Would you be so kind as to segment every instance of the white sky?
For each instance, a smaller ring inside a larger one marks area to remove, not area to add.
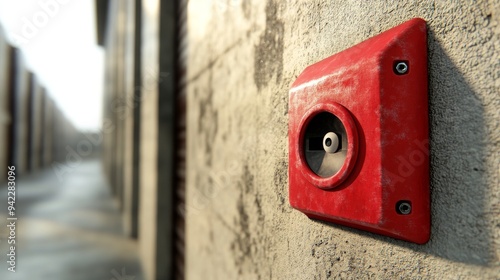
[[[0,22],[7,34],[11,43],[21,48],[26,59],[29,67],[33,71],[63,112],[79,130],[96,130],[100,128],[102,111],[103,69],[104,50],[98,46],[95,31],[95,17],[94,0],[0,0]]]

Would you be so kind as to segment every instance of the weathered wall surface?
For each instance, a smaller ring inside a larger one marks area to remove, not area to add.
[[[500,1],[414,1],[410,2],[356,1],[219,1],[191,0],[189,4],[188,111],[187,254],[187,279],[252,279],[405,278],[473,278],[496,279],[500,274],[500,173]],[[432,235],[429,244],[420,246],[364,232],[311,220],[288,205],[288,185],[287,104],[290,85],[305,67],[414,17],[424,18],[428,23],[431,147]]]

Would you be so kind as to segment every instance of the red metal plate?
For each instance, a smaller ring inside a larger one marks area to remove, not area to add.
[[[426,243],[430,235],[429,150],[426,22],[421,19],[413,19],[306,68],[293,84],[289,97],[289,196],[290,204],[310,217],[357,228],[421,244]],[[304,129],[311,117],[322,112],[329,112],[338,117],[346,129],[348,142],[347,157],[341,169],[331,177],[323,178],[312,172],[304,158]],[[395,66],[401,61],[408,67],[399,69],[403,74],[399,73]],[[403,205],[411,208],[399,208]]]

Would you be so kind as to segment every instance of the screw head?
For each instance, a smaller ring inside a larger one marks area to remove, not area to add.
[[[396,73],[402,75],[402,74],[406,74],[408,71],[408,66],[406,62],[400,61],[402,62],[398,62],[395,66],[395,69]]]
[[[397,210],[400,214],[405,215],[407,215],[411,213],[411,208],[412,208],[410,203],[406,201],[402,201],[404,202],[399,202],[397,205]]]

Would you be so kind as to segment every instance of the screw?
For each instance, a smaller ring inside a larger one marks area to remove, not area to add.
[[[400,201],[397,205],[397,209],[399,213],[403,215],[407,215],[411,213],[411,204],[409,202],[405,201],[401,202]]]
[[[408,70],[408,66],[406,62],[401,62],[403,61],[396,63],[395,69],[396,73],[402,75],[402,74],[406,74]]]

